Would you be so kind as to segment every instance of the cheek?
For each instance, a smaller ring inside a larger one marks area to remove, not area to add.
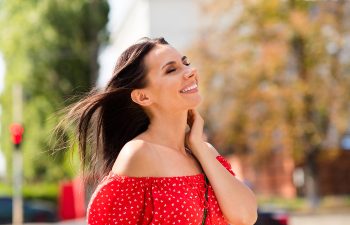
[[[152,93],[154,96],[154,100],[160,104],[164,105],[165,104],[171,104],[178,101],[181,97],[179,91],[181,87],[181,84],[179,84],[178,78],[174,76],[175,77],[167,77],[162,79],[154,80],[152,84]]]
[[[181,101],[182,99],[180,95],[180,93],[178,93],[178,89],[175,84],[171,84],[167,85],[162,85],[162,87],[159,87],[157,91],[157,98],[159,103],[163,105],[173,105],[179,103],[179,99]]]
[[[160,97],[164,100],[167,101],[171,101],[173,99],[178,97],[180,93],[178,93],[178,89],[174,84],[171,84],[167,85],[163,85],[159,88],[158,92]]]
[[[162,95],[172,95],[177,94],[178,90],[179,89],[177,85],[179,85],[173,80],[169,79],[165,79],[161,82],[157,82],[159,83],[156,85],[157,92]]]
[[[153,96],[154,101],[159,102],[157,103],[163,104],[172,100],[173,98],[174,100],[175,95],[177,95],[175,86],[165,82],[161,83],[159,83],[154,85],[151,91]]]

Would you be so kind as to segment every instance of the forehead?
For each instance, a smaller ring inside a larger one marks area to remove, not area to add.
[[[181,60],[182,56],[176,49],[169,45],[158,45],[153,49],[152,49],[146,57],[145,60],[146,65],[149,71],[156,69],[159,69],[168,62],[171,61]]]

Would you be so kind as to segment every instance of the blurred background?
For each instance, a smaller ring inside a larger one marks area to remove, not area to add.
[[[23,199],[23,222],[49,222],[71,224],[84,224],[85,210],[92,188],[84,187],[79,170],[79,158],[74,149],[74,144],[67,150],[67,146],[74,138],[70,132],[58,131],[63,139],[59,140],[51,133],[61,119],[58,112],[95,86],[103,88],[110,77],[117,58],[124,49],[144,36],[162,37],[188,57],[193,65],[198,68],[201,80],[200,91],[204,98],[200,110],[206,122],[205,130],[209,140],[230,162],[238,177],[254,190],[259,200],[259,224],[309,225],[338,224],[350,224],[350,1],[342,0],[325,1],[321,0],[160,0],[48,0],[36,1],[0,0],[0,224],[11,224],[12,196],[19,191]],[[21,124],[25,130],[20,144],[14,145],[10,125]]]

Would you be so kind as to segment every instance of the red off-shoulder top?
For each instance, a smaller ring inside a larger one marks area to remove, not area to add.
[[[204,207],[205,207],[205,193],[206,187],[204,174],[200,174],[187,176],[165,177],[131,177],[118,175],[111,173],[106,176],[96,189],[89,203],[87,214],[87,221],[89,225],[116,224],[126,225],[130,224],[134,225],[157,224],[176,224],[197,225],[202,223]],[[207,204],[208,212],[205,225],[214,225],[227,224],[220,209],[213,190],[210,184],[208,186],[208,200]],[[215,157],[233,176],[234,174],[229,163],[222,155]]]

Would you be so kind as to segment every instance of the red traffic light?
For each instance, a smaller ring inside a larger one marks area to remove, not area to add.
[[[22,142],[22,138],[24,131],[24,129],[22,125],[17,123],[13,123],[10,127],[11,137],[12,135],[12,140],[13,144],[18,145]]]

